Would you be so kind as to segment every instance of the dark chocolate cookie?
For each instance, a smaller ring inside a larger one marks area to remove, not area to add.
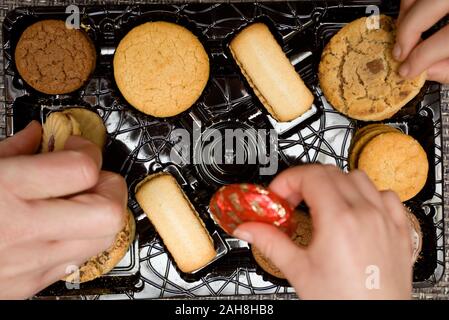
[[[80,30],[66,28],[65,22],[60,20],[44,20],[33,24],[24,31],[19,40],[15,52],[15,62],[19,73],[26,83],[38,91],[48,94],[62,94],[69,93],[78,89],[86,82],[95,67],[96,57],[95,48],[87,34]]]

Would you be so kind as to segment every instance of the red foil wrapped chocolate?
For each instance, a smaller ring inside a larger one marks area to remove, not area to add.
[[[222,228],[226,232],[232,235],[233,231],[241,224],[245,222],[261,222],[271,224],[277,227],[288,235],[291,236],[295,230],[296,226],[292,219],[293,215],[293,210],[287,202],[271,191],[263,187],[252,184],[232,184],[223,187],[214,194],[210,202],[210,210],[214,219]]]

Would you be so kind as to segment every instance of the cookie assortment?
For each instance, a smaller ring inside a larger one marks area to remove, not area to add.
[[[234,64],[233,71],[239,75],[249,93],[254,96],[255,108],[263,116],[270,116],[280,124],[290,122],[299,127],[308,125],[308,121],[295,123],[298,118],[310,111],[314,102],[321,99],[320,92],[308,75],[298,70],[276,29],[270,23],[270,19],[257,19],[236,25],[220,48],[211,49],[197,30],[183,20],[168,20],[153,18],[130,26],[115,42],[115,53],[110,55],[108,81],[113,81],[117,97],[128,112],[138,111],[139,121],[146,122],[177,123],[190,113],[201,113],[216,73],[223,71],[216,58],[218,49],[229,54],[226,59]],[[403,202],[413,199],[425,186],[431,168],[427,152],[412,136],[405,134],[400,125],[368,124],[359,121],[382,121],[391,118],[405,106],[421,91],[425,81],[424,74],[413,80],[400,79],[397,74],[398,63],[390,56],[395,34],[394,19],[381,15],[380,30],[365,30],[366,17],[350,23],[338,32],[320,52],[313,52],[320,62],[313,71],[318,75],[323,95],[336,111],[348,118],[357,120],[348,155],[349,169],[364,170],[380,190],[391,189],[397,192]],[[192,195],[179,185],[180,180],[189,180],[191,173],[179,173],[172,164],[147,168],[146,174],[136,174],[130,182],[131,200],[130,206],[135,211],[142,210],[156,230],[182,277],[203,270],[209,272],[220,265],[217,259],[217,240],[212,238],[211,215],[215,221],[217,229],[232,233],[231,219],[220,225],[221,210],[215,210],[213,202],[206,214],[203,206],[197,204],[211,199],[214,188],[205,191],[209,196]],[[25,87],[47,95],[60,95],[71,93],[82,96],[90,79],[99,67],[96,56],[104,47],[105,39],[91,38],[87,29],[61,31],[63,20],[42,20],[25,27],[15,47],[14,63]],[[103,123],[106,109],[95,110],[95,102],[78,106],[71,103],[57,110],[51,109],[45,117],[42,152],[61,151],[69,135],[80,135],[108,150],[107,132],[112,133],[115,123]],[[307,214],[290,213],[290,207],[285,211],[296,219],[290,234],[297,245],[307,245],[311,239],[312,227],[310,218]],[[111,270],[118,260],[98,265],[104,253],[86,262],[83,272],[82,282],[91,280]],[[413,205],[410,220],[415,232],[412,236],[417,260],[423,257],[426,245],[423,239],[428,230],[421,230],[422,218],[416,219]],[[261,274],[265,272],[277,278],[284,277],[254,246],[251,252]],[[226,121],[240,120],[240,113],[230,113]],[[131,239],[131,226],[127,226],[126,236],[117,237]],[[33,50],[47,57],[37,61]],[[123,245],[121,251],[113,257],[123,256]],[[69,57],[65,49],[73,51]]]

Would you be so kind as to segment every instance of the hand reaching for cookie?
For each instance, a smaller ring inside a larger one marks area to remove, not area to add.
[[[83,264],[86,260],[109,247],[124,224],[127,199],[127,190],[125,182],[120,176],[113,173],[101,171],[102,156],[100,150],[92,143],[78,137],[73,137],[68,140],[64,151],[34,155],[40,146],[41,136],[41,126],[36,122],[32,122],[27,128],[10,138],[0,142],[0,280],[0,299],[26,298],[67,275],[67,266]]]
[[[400,75],[406,78],[412,78],[427,70],[427,79],[443,83],[449,83],[449,47],[447,43],[449,39],[449,24],[421,43],[421,35],[441,19],[449,13],[449,1],[445,0],[402,0],[401,5],[400,14],[397,22],[398,26],[397,42],[393,50],[393,56],[399,61],[404,62],[399,70]]]
[[[290,202],[291,206],[296,206],[303,200],[309,205],[314,228],[312,240],[307,248],[299,248],[283,233],[273,226],[259,223],[246,223],[239,226],[234,235],[253,244],[276,265],[294,287],[301,298],[308,299],[409,299],[411,295],[412,277],[412,254],[409,224],[403,206],[394,192],[378,192],[365,174],[358,170],[347,174],[332,166],[309,165],[289,169],[281,173],[270,185],[270,189]],[[369,286],[370,273],[375,278],[378,274],[379,288]]]

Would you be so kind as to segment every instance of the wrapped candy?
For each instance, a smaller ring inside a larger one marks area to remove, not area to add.
[[[214,219],[221,227],[226,232],[232,235],[233,231],[241,224],[245,222],[261,222],[271,224],[277,227],[288,235],[292,235],[296,227],[293,218],[293,210],[288,203],[273,192],[259,185],[245,184],[233,184],[222,187],[214,194],[210,202],[210,210]]]

